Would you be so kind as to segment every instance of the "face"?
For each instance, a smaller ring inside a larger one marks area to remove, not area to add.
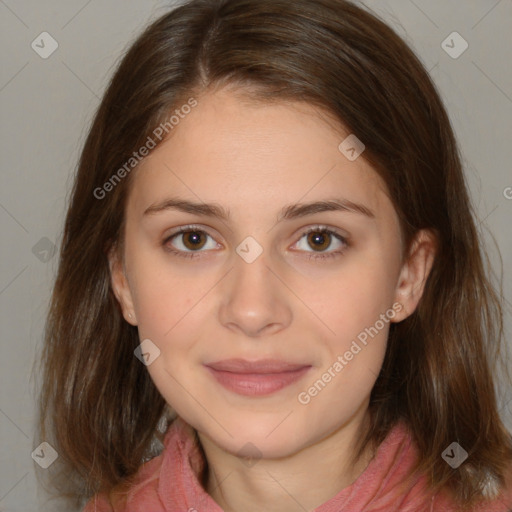
[[[334,127],[314,108],[304,103],[250,103],[234,90],[225,89],[199,96],[197,106],[173,129],[172,136],[152,152],[136,170],[127,204],[123,263],[111,256],[112,283],[127,321],[138,327],[141,340],[151,339],[150,348],[161,352],[147,367],[153,381],[169,405],[186,421],[222,449],[236,455],[249,441],[266,457],[284,457],[320,441],[366,413],[369,397],[384,357],[390,324],[402,320],[416,308],[429,258],[419,248],[410,259],[402,258],[403,247],[397,215],[379,176],[362,157],[350,161],[337,147],[350,134]]]

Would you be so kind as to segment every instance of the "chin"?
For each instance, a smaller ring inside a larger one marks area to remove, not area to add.
[[[286,457],[302,449],[306,444],[307,434],[302,428],[298,428],[296,423],[288,421],[293,417],[293,413],[284,421],[286,414],[280,414],[278,418],[274,415],[265,418],[249,417],[228,422],[224,420],[222,424],[226,430],[222,428],[214,421],[196,429],[225,451],[243,458],[254,459],[261,458],[270,459]]]

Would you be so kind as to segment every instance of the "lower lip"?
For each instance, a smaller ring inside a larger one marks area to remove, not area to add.
[[[208,369],[219,383],[227,389],[241,395],[250,396],[265,396],[276,392],[296,382],[300,379],[307,373],[311,366],[307,366],[297,370],[286,372],[267,374],[245,374],[216,370],[210,367]]]

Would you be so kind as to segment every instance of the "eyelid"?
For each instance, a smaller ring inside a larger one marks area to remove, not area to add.
[[[334,227],[324,224],[315,224],[307,228],[303,228],[299,231],[301,232],[301,237],[308,233],[317,231],[322,232],[328,232],[336,235],[343,239],[343,240],[348,241],[349,239],[349,234],[343,234],[339,228]]]
[[[185,251],[169,248],[167,246],[170,241],[174,238],[181,234],[193,231],[203,233],[210,237],[213,241],[215,239],[213,235],[209,233],[207,229],[202,226],[193,224],[189,224],[180,227],[164,237],[162,244],[167,251],[169,252],[188,257],[194,256],[195,254],[199,255],[201,253],[206,251]],[[219,244],[218,242],[215,243]]]
[[[304,252],[308,255],[307,258],[312,259],[324,260],[328,258],[334,258],[342,255],[350,245],[349,236],[342,234],[338,228],[332,227],[325,225],[317,224],[303,229],[295,245],[306,235],[313,232],[327,233],[335,238],[344,245],[342,248],[337,250],[323,251],[318,252],[316,251],[293,251],[296,252]]]
[[[345,246],[343,248],[333,251],[292,251],[295,252],[303,252],[309,255],[309,259],[317,259],[321,260],[326,258],[340,256],[346,249],[350,245],[349,240],[349,236],[342,234],[338,228],[332,227],[322,224],[316,224],[307,228],[303,228],[299,231],[300,235],[297,240],[293,245],[295,245],[306,235],[312,232],[325,232],[333,236]],[[194,224],[188,224],[180,227],[164,238],[162,245],[166,247],[169,241],[181,234],[193,231],[203,233],[213,239],[215,238],[202,226]],[[200,257],[201,253],[206,252],[201,250],[195,251],[185,251],[169,248],[165,250],[179,256],[191,258]]]

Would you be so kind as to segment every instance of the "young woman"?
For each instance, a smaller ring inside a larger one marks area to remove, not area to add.
[[[454,134],[436,88],[415,55],[389,27],[362,8],[343,0],[191,0],[153,22],[124,56],[101,103],[83,149],[66,220],[59,267],[48,320],[43,360],[45,379],[41,397],[41,437],[56,448],[66,480],[60,491],[86,503],[85,512],[264,511],[506,511],[512,508],[511,485],[512,441],[498,414],[491,369],[501,341],[502,311],[486,271]]]

